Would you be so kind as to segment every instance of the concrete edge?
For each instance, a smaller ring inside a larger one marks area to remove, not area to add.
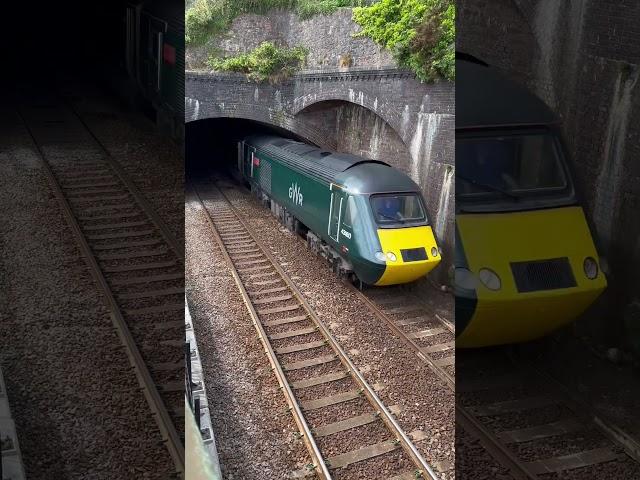
[[[185,330],[186,340],[190,345],[190,355],[193,381],[198,387],[194,387],[193,396],[200,399],[200,428],[205,451],[209,454],[213,470],[213,479],[222,479],[215,439],[213,432],[204,379],[203,370],[192,320],[187,299],[185,294]]]
[[[18,438],[14,422],[11,413],[8,396],[1,368],[0,370],[0,445],[2,445],[1,458],[1,467],[0,471],[2,479],[15,480],[26,480]]]

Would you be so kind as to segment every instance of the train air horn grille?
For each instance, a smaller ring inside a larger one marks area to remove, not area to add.
[[[510,264],[518,292],[522,293],[536,291],[575,287],[576,283],[569,261],[567,257],[551,259],[544,260],[520,262],[514,262]]]
[[[424,247],[408,249],[401,249],[402,258],[404,262],[409,262],[426,260],[427,256],[426,251]]]

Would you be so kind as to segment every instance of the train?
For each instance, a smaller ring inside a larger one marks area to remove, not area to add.
[[[441,262],[441,253],[428,218],[425,202],[418,186],[408,176],[382,161],[367,159],[354,155],[333,152],[298,141],[272,135],[249,135],[237,142],[237,170],[254,194],[291,230],[303,234],[310,248],[328,260],[336,274],[362,285],[386,286],[411,282],[426,275]]]
[[[557,116],[541,99],[502,75],[498,70],[479,59],[460,53],[456,61],[456,219],[454,263],[454,286],[456,317],[456,347],[469,348],[521,343],[538,339],[573,321],[589,308],[606,288],[605,259],[599,257],[594,236],[581,202]]]
[[[184,73],[185,69],[184,10],[179,3],[168,0],[142,0],[126,4],[123,23],[124,51],[123,62],[130,85],[136,94],[136,101],[154,120],[160,131],[167,133],[180,142],[184,140]]]

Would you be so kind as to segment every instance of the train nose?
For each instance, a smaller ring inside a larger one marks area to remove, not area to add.
[[[436,244],[434,235],[430,227],[426,226],[394,229],[383,229],[377,230],[383,252],[378,252],[380,258],[384,258],[386,265],[384,273],[375,285],[390,285],[411,282],[427,274],[441,261],[440,252]]]

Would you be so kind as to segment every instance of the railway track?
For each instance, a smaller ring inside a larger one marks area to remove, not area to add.
[[[150,412],[175,465],[176,475],[184,478],[184,449],[183,444],[184,412],[184,363],[183,359],[184,317],[184,256],[169,230],[121,167],[75,111],[58,98],[46,96],[35,102],[18,104],[17,112],[38,154],[43,170],[86,264],[104,300],[117,333],[149,406]]]
[[[636,478],[640,473],[638,447],[621,443],[621,437],[616,435],[615,428],[592,416],[587,406],[579,403],[557,382],[525,363],[521,363],[500,351],[481,354],[473,352],[463,356],[464,379],[458,382],[457,389],[458,404],[470,421],[474,422],[481,436],[490,441],[489,449],[510,458],[512,476],[519,479],[560,478]]]
[[[387,324],[394,334],[403,340],[411,350],[437,374],[450,390],[455,391],[455,331],[453,326],[443,318],[430,311],[411,294],[401,287],[391,287],[372,289],[360,291],[350,283],[346,283],[359,299],[368,306],[370,310],[378,319]]]
[[[205,193],[202,187],[194,187],[192,197],[200,203],[219,246],[236,282],[308,451],[313,462],[306,469],[294,473],[295,477],[316,476],[323,479],[336,478],[391,478],[395,480],[422,478],[437,479],[436,475],[395,420],[392,414],[396,407],[386,407],[351,361],[292,281],[219,189],[209,184]]]
[[[548,478],[561,474],[579,473],[579,478],[601,478],[621,469],[613,464],[610,472],[606,464],[610,462],[625,464],[640,458],[640,447],[623,437],[624,445],[620,445],[621,437],[619,430],[585,414],[587,408],[573,401],[563,387],[526,364],[516,364],[510,358],[492,359],[481,368],[484,352],[462,357],[467,361],[461,363],[464,375],[455,382],[453,364],[454,351],[446,347],[455,346],[454,331],[450,324],[425,308],[423,304],[399,287],[361,292],[352,287],[374,314],[388,325],[444,382],[456,395],[456,423],[481,442],[480,443],[516,480]],[[584,448],[573,446],[562,453],[562,441],[577,445],[582,441]],[[430,341],[426,351],[419,341],[424,334]],[[451,353],[437,358],[431,357],[434,351]],[[539,419],[543,413],[550,416],[546,422]],[[513,423],[521,423],[521,428],[513,428]],[[633,478],[622,475],[614,478]],[[557,442],[550,448],[548,442]]]

